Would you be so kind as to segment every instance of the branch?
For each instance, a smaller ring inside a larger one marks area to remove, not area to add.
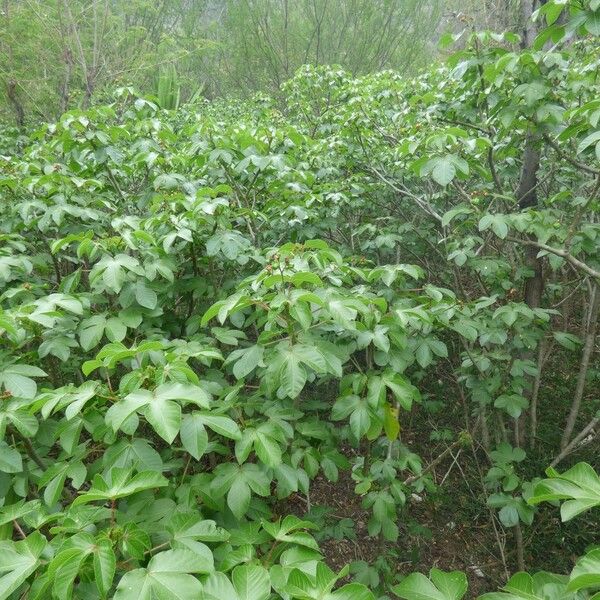
[[[477,125],[463,121],[444,118],[442,117],[436,117],[439,121],[447,123],[464,127],[470,128],[490,136],[492,135],[492,131],[489,130]]]
[[[426,213],[441,223],[442,222],[442,218],[428,202],[412,193],[404,186],[402,184],[397,184],[388,179],[376,169],[372,167],[369,170],[383,182],[399,194],[410,198]]]
[[[426,468],[422,470],[420,474],[411,476],[404,480],[404,485],[407,485],[419,479],[429,472],[438,464],[443,460],[446,455],[450,453],[456,447],[461,444],[461,440],[459,439],[449,446],[429,464]]]
[[[566,251],[552,247],[542,243],[531,240],[522,239],[510,237],[506,237],[507,240],[523,245],[536,247],[547,252],[563,258],[572,265],[582,271],[583,271],[592,277],[600,280],[600,272],[579,260]]]
[[[554,467],[567,456],[573,452],[578,447],[586,444],[587,442],[583,441],[589,433],[593,431],[594,427],[600,422],[600,416],[597,416],[592,419],[576,437],[555,457],[550,466]],[[598,434],[592,433],[592,440]]]
[[[14,432],[17,436],[25,445],[26,451],[29,456],[42,470],[47,469],[42,459],[37,452],[28,438],[23,435],[15,428]]]
[[[595,169],[585,164],[574,159],[564,152],[557,143],[553,140],[546,134],[544,134],[543,138],[545,142],[553,148],[560,157],[579,169],[591,174],[596,175],[600,175],[600,170]]]
[[[496,188],[499,193],[503,193],[503,188],[495,167],[494,158],[493,147],[490,147],[488,151],[487,158],[488,163],[494,184]]]

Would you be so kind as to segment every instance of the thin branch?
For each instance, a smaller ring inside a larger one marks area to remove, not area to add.
[[[543,243],[532,240],[522,239],[510,237],[505,238],[509,241],[523,245],[536,247],[547,252],[563,258],[572,265],[578,269],[586,273],[596,279],[600,279],[600,271],[597,270],[584,263],[567,252],[563,250],[549,246]]]
[[[16,520],[13,520],[13,525],[16,530],[21,538],[21,539],[25,539],[27,537],[25,533]]]
[[[588,173],[595,175],[600,175],[600,170],[595,169],[589,166],[584,163],[578,161],[567,154],[561,149],[559,145],[546,134],[544,134],[543,138],[545,142],[553,148],[560,157],[568,162],[572,165]]]
[[[442,218],[428,202],[411,193],[408,189],[387,179],[385,176],[373,167],[369,170],[378,177],[383,182],[399,194],[404,195],[410,198],[425,212],[440,222],[442,222]]]
[[[430,471],[445,458],[446,455],[451,454],[452,450],[460,444],[461,440],[459,439],[449,446],[429,464],[426,468],[422,470],[420,474],[411,476],[404,480],[404,485],[407,485],[421,478]]]
[[[549,466],[554,467],[577,448],[586,444],[586,442],[580,443],[586,436],[592,432],[597,424],[600,423],[600,416],[595,416],[584,428],[554,459]],[[597,433],[595,431],[592,435],[592,439],[596,437]]]

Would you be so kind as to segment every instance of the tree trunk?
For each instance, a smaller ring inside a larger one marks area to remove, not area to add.
[[[6,81],[6,91],[7,97],[15,112],[16,120],[17,124],[20,128],[24,127],[25,121],[25,112],[17,91],[18,82],[10,72]],[[10,32],[10,7],[9,0],[4,0],[3,9],[6,25],[7,32]],[[9,71],[12,71],[13,67],[13,51],[11,43],[7,43],[6,48],[3,48],[8,58]],[[10,39],[8,35],[6,39]]]
[[[16,120],[17,124],[20,128],[24,127],[25,121],[25,114],[23,106],[18,97],[16,89],[17,87],[17,82],[11,79],[6,83],[7,96],[15,112]]]
[[[598,314],[600,311],[600,290],[598,285],[593,282],[590,292],[590,297],[586,321],[587,329],[584,338],[584,346],[582,352],[582,356],[577,381],[575,394],[567,420],[561,441],[561,449],[564,450],[569,444],[580,409],[590,362],[594,350],[598,321]]]

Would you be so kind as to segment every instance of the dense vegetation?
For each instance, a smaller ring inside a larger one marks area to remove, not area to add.
[[[132,85],[146,94],[156,94],[162,108],[170,108],[203,94],[209,97],[228,95],[246,96],[257,89],[277,94],[280,84],[291,77],[300,65],[339,64],[357,75],[387,68],[409,70],[430,62],[442,13],[440,0],[267,0],[3,0],[0,15],[0,114],[22,125],[36,120],[53,121],[68,109],[108,101],[117,86]],[[450,8],[457,0],[443,0]]]
[[[461,600],[472,582],[484,578],[486,600],[600,598],[600,553],[597,536],[600,484],[596,435],[600,424],[597,324],[600,307],[600,81],[600,0],[545,2],[522,35],[466,32],[442,40],[461,47],[447,61],[412,79],[387,71],[355,77],[338,67],[304,66],[283,85],[277,100],[261,94],[248,100],[199,100],[166,111],[155,98],[121,87],[110,103],[66,111],[58,121],[31,131],[4,126],[0,138],[0,599],[233,600]],[[458,526],[469,536],[467,543],[450,549],[451,559],[424,561],[431,513],[450,519],[442,541]],[[370,556],[338,570],[328,547],[356,537]],[[362,514],[335,515],[334,489]],[[473,557],[470,542],[483,547]]]

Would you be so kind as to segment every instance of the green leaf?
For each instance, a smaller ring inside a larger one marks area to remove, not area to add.
[[[371,421],[367,405],[365,403],[361,403],[352,413],[349,420],[350,429],[355,439],[359,440],[366,434],[370,427]]]
[[[363,584],[357,583],[349,583],[325,596],[326,600],[375,600],[373,593],[366,588]]]
[[[257,565],[242,565],[235,568],[232,573],[232,582],[240,600],[266,600],[270,597],[271,587],[268,571],[264,567]]]
[[[106,318],[102,315],[96,315],[82,321],[79,329],[80,341],[82,348],[86,351],[90,350],[99,344],[102,338],[106,324]]]
[[[0,508],[0,526],[13,521],[17,520],[30,513],[36,511],[40,508],[41,504],[40,500],[34,500],[26,502],[22,500],[14,504],[4,506]]]
[[[37,385],[35,381],[29,377],[15,371],[20,365],[13,365],[0,374],[1,380],[6,390],[11,393],[12,396],[19,398],[31,399],[35,397],[37,392]]]
[[[204,422],[201,416],[197,414],[189,414],[184,416],[181,426],[180,436],[183,447],[198,461],[206,450],[208,443],[208,435],[204,426]]]
[[[181,424],[181,408],[178,403],[170,400],[166,400],[163,396],[155,395],[152,400],[146,407],[145,412],[146,419],[152,426],[158,435],[164,439],[167,443],[171,444],[179,432]]]
[[[479,596],[480,600],[546,600],[549,598],[569,598],[571,595],[566,593],[566,578],[564,577],[545,572],[539,572],[532,576],[527,573],[521,572],[512,576],[503,588],[501,592],[490,593]]]
[[[72,505],[75,506],[98,500],[111,500],[126,497],[141,491],[154,488],[167,486],[169,482],[166,478],[156,471],[143,471],[130,478],[130,470],[117,467],[113,467],[109,473],[107,481],[101,475],[96,475],[93,480],[92,485],[87,492],[79,496],[73,501]]]
[[[227,503],[232,512],[237,519],[241,519],[246,513],[249,507],[251,498],[251,491],[249,486],[244,477],[237,477],[234,481],[227,495]]]
[[[456,174],[456,167],[450,156],[436,159],[435,165],[431,173],[433,179],[439,184],[443,186],[448,185],[454,178]]]
[[[112,600],[152,600],[152,582],[146,569],[136,569],[126,573],[120,580]]]
[[[217,526],[214,521],[202,519],[197,513],[178,513],[171,518],[169,528],[172,532],[174,540],[181,543],[186,544],[188,540],[208,542],[220,542],[227,541],[230,536],[226,530]]]
[[[398,419],[398,410],[395,409],[388,404],[386,404],[384,410],[384,430],[389,441],[394,441],[397,439],[400,432],[400,425]]]
[[[504,409],[508,414],[514,418],[518,418],[521,414],[529,405],[529,401],[524,397],[517,394],[503,394],[494,401],[494,407]]]
[[[108,592],[111,588],[115,573],[116,567],[116,558],[110,541],[106,539],[97,542],[93,557],[93,564],[95,581],[99,592],[102,598],[106,598]]]
[[[264,347],[255,345],[245,349],[243,353],[233,366],[233,373],[236,379],[242,379],[251,373],[257,366],[262,365],[262,361],[264,352]]]
[[[240,600],[233,585],[225,574],[220,572],[215,572],[208,576],[208,578],[203,583],[201,600]]]
[[[259,431],[256,435],[254,443],[254,449],[259,459],[266,465],[270,467],[277,467],[281,462],[281,450],[277,442],[272,438]]]
[[[216,415],[202,411],[195,413],[195,414],[202,419],[203,424],[218,434],[229,439],[237,440],[241,438],[241,433],[238,424],[230,418],[222,415]]]
[[[125,324],[119,319],[115,317],[110,317],[106,322],[105,329],[105,333],[108,339],[112,342],[118,342],[122,341],[125,337],[127,332],[127,328]]]
[[[113,259],[107,262],[102,275],[103,281],[107,288],[115,293],[120,292],[125,279],[125,273],[121,265],[120,261]]]
[[[582,343],[579,337],[573,334],[566,332],[554,331],[553,335],[555,339],[560,345],[569,350],[576,350]]]
[[[599,130],[592,133],[587,136],[579,143],[577,151],[578,154],[582,152],[590,146],[594,144],[600,140],[600,130]]]
[[[192,575],[178,571],[172,571],[161,569],[160,558],[158,563],[154,563],[153,568],[133,570],[125,574],[119,583],[113,600],[188,600],[202,597],[202,587],[199,581]],[[160,554],[155,557],[160,557]]]
[[[157,305],[158,301],[157,294],[151,289],[147,287],[143,281],[138,281],[136,285],[135,292],[136,301],[143,307],[153,310]]]
[[[596,549],[589,552],[578,560],[570,575],[567,589],[570,591],[577,591],[588,588],[600,588],[600,549]]]
[[[206,570],[206,564],[202,557],[191,551],[186,549],[175,549],[161,552],[153,556],[148,565],[148,569],[151,574],[158,573],[202,573],[211,572]]]
[[[19,473],[23,471],[23,466],[21,454],[15,449],[10,447],[5,441],[0,440],[0,472],[9,473]]]
[[[450,572],[446,572],[436,569],[431,569],[429,578],[420,573],[413,573],[409,575],[399,584],[394,586],[393,590],[396,595],[407,600],[459,600],[465,595],[468,586],[466,577],[464,573],[456,571]]]
[[[106,412],[105,420],[107,424],[112,427],[113,431],[118,431],[126,420],[134,413],[149,404],[152,399],[152,393],[147,390],[137,390],[125,396],[125,399],[112,405]]]
[[[280,388],[284,395],[292,399],[296,398],[303,389],[306,382],[306,372],[299,359],[293,352],[288,352],[280,372]]]
[[[479,230],[484,231],[490,228],[496,235],[502,239],[505,239],[508,233],[508,226],[504,215],[494,214],[489,213],[480,219],[479,224]]]
[[[9,598],[37,568],[39,564],[39,558],[46,544],[45,539],[37,532],[27,537],[26,539],[15,543],[6,541],[0,542],[0,598],[5,599]]]
[[[564,500],[561,509],[561,521],[567,521],[589,509],[600,505],[600,477],[588,463],[579,463],[561,475],[550,468],[548,472],[549,478],[543,480],[535,486],[533,496],[528,499],[528,504],[537,504],[545,501]]]

